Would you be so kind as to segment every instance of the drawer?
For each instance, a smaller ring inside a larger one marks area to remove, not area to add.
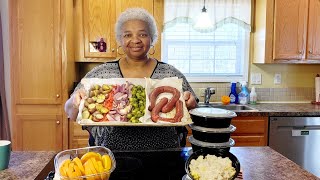
[[[267,133],[268,122],[268,118],[266,117],[237,117],[233,119],[232,118],[231,124],[235,126],[236,126],[236,131],[232,133],[233,135],[240,134],[263,134]]]

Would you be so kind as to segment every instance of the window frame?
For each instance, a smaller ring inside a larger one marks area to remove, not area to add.
[[[244,81],[248,82],[250,55],[250,45],[251,33],[249,32],[244,32],[244,40],[242,49],[247,52],[244,52],[243,62],[242,69],[243,72],[241,73],[241,68],[239,72],[241,75],[229,75],[199,76],[188,76],[188,74],[185,74],[186,79],[190,82],[240,82]],[[170,40],[165,40],[165,32],[162,32],[161,37],[161,59],[168,63],[168,48],[167,48],[170,43],[173,44],[185,43],[185,40],[174,40],[168,39]],[[234,43],[234,41],[230,40],[231,41],[226,40],[228,41],[218,41],[213,43],[214,44],[218,45],[229,44],[226,42],[230,42]],[[188,40],[190,43],[190,41],[203,44],[203,40]],[[236,64],[240,69],[241,64],[239,60]],[[211,42],[205,42],[205,44],[213,44],[211,43],[215,40],[210,40]],[[241,58],[239,53],[237,53],[237,58]],[[238,48],[237,48],[237,51],[242,50]],[[241,40],[240,43],[242,42]]]

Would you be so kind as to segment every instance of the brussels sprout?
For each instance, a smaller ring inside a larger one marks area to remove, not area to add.
[[[129,119],[131,119],[132,115],[133,114],[129,113],[125,116]]]

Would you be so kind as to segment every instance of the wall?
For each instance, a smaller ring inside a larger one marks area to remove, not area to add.
[[[11,129],[11,96],[9,87],[10,88],[11,87],[10,80],[10,60],[9,41],[9,21],[8,0],[0,0],[0,14],[2,25],[3,46],[4,58],[4,64],[5,78],[6,98],[8,113],[8,115],[10,126]]]

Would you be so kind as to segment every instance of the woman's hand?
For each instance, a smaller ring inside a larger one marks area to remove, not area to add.
[[[73,93],[73,95],[67,101],[65,105],[65,111],[70,119],[73,120],[75,120],[77,116],[79,109],[79,107],[81,100],[86,98],[86,93],[84,89],[80,89]]]
[[[185,99],[186,106],[188,110],[197,107],[197,103],[195,98],[190,91],[185,91],[183,95],[184,101]]]
[[[86,98],[86,91],[84,89],[80,89],[78,90],[74,93],[72,97],[74,97],[71,99],[73,99],[72,103],[73,107],[79,109],[79,107],[81,100]]]

